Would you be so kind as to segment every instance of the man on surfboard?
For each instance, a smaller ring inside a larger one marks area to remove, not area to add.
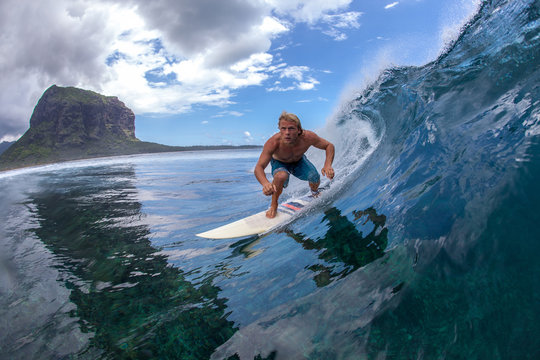
[[[334,178],[334,171],[332,167],[335,150],[334,145],[311,131],[303,130],[299,118],[294,114],[283,111],[278,122],[279,133],[272,136],[265,144],[259,159],[255,167],[254,174],[263,187],[262,192],[268,196],[272,196],[270,208],[266,213],[267,218],[273,218],[277,215],[278,200],[283,190],[288,184],[290,174],[302,180],[308,181],[312,192],[316,194],[320,183],[320,177],[317,170],[304,154],[312,146],[324,150],[326,154],[326,159],[321,173],[330,179]],[[266,176],[264,170],[270,162],[272,168],[273,182],[269,181]]]

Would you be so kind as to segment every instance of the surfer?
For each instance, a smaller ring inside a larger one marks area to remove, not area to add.
[[[320,182],[320,177],[316,168],[305,156],[305,152],[312,146],[326,151],[326,158],[321,173],[330,179],[334,178],[334,170],[332,166],[335,150],[334,145],[311,131],[303,130],[299,118],[294,114],[283,111],[279,118],[278,123],[279,132],[272,136],[265,144],[259,159],[255,167],[254,173],[257,179],[263,187],[262,191],[266,195],[272,197],[270,208],[266,213],[267,218],[273,218],[277,215],[278,200],[283,190],[288,184],[290,173],[301,180],[308,181],[312,192],[317,195]],[[268,181],[264,169],[271,162],[273,181]]]

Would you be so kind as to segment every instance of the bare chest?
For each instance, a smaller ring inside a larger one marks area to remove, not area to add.
[[[288,146],[284,144],[280,144],[277,148],[273,155],[274,158],[278,160],[286,163],[290,163],[299,161],[308,149],[309,149],[310,145],[303,142],[298,143],[293,146]]]

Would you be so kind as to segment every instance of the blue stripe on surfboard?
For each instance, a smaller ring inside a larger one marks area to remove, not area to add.
[[[282,206],[280,206],[278,210],[281,212],[291,215],[296,214],[294,213],[297,212],[292,209]]]

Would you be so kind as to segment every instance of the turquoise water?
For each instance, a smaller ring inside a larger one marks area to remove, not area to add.
[[[226,302],[215,279],[224,277],[234,262],[231,250],[242,247],[230,242],[211,242],[195,238],[193,233],[216,222],[228,221],[233,215],[226,209],[247,202],[256,192],[249,169],[256,153],[241,152],[188,153],[130,158],[119,160],[78,162],[76,168],[55,166],[51,169],[2,178],[3,255],[2,298],[3,317],[1,350],[12,358],[55,358],[73,354],[91,358],[97,355],[107,357],[154,357],[203,358],[233,334],[236,328],[233,322],[226,319]],[[244,206],[243,212],[253,211],[258,205]]]
[[[480,11],[445,54],[426,66],[391,68],[340,108],[320,133],[336,144],[336,178],[315,204],[289,224],[266,235],[230,240],[204,240],[193,235],[264,209],[269,205],[252,173],[259,151],[192,152],[91,160],[0,174],[0,356],[12,359],[44,358],[225,359],[534,359],[540,358],[540,230],[540,70],[540,6],[537,1],[484,1]],[[294,178],[283,196],[287,198],[305,194],[307,186]],[[324,159],[321,152],[310,151],[307,156],[320,168]]]

